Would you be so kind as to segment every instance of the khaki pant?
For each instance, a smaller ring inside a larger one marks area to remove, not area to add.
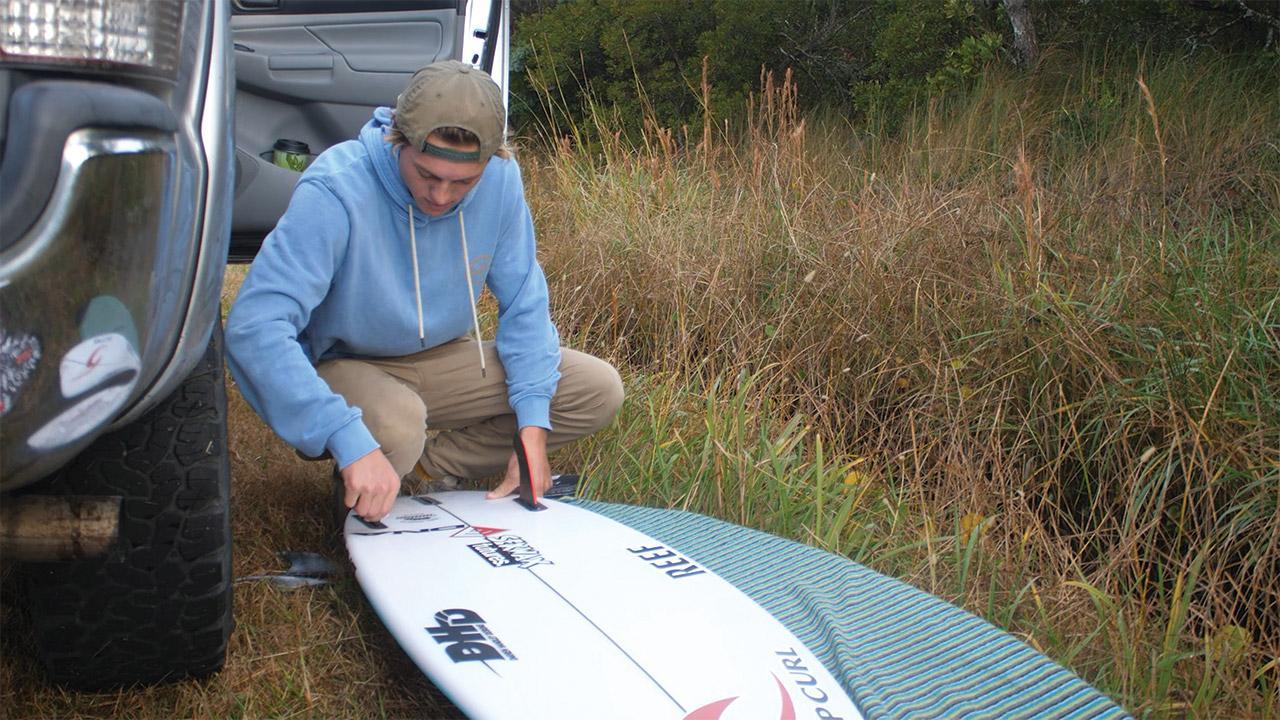
[[[447,475],[476,479],[504,471],[511,455],[516,419],[508,401],[505,374],[492,341],[483,343],[488,375],[482,378],[474,339],[462,338],[409,356],[385,358],[340,359],[320,363],[318,373],[334,391],[363,412],[363,420],[399,475],[407,477],[418,460],[434,479]],[[605,427],[617,413],[623,399],[623,387],[617,371],[607,362],[577,351],[562,349],[561,376],[550,406],[551,428],[548,438],[548,452]]]

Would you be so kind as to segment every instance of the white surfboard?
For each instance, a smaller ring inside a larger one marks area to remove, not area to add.
[[[862,718],[837,681],[792,634],[760,606],[724,580],[648,536],[581,508],[544,498],[545,511],[529,511],[511,499],[489,501],[477,490],[399,498],[388,517],[373,526],[350,514],[343,529],[357,579],[377,613],[409,657],[471,718],[633,718],[647,720],[792,720],[796,718]]]

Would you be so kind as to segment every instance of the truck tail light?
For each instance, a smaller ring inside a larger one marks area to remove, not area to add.
[[[177,68],[180,45],[183,4],[178,0],[0,0],[0,62],[123,70],[173,77]]]

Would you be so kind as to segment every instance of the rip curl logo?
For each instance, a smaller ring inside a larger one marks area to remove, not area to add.
[[[518,659],[489,628],[480,614],[468,609],[455,608],[438,611],[434,616],[438,626],[425,628],[432,638],[439,644],[444,646],[446,654],[453,663],[481,662],[492,672],[499,674],[489,663],[496,661],[514,661]]]
[[[487,253],[483,253],[471,257],[470,269],[474,279],[482,280],[488,272],[492,259],[492,255]]]
[[[720,720],[730,705],[739,699],[734,696],[709,703],[692,711],[682,720]],[[796,720],[796,713],[793,701],[782,683],[776,675],[772,675],[781,698],[781,704],[779,720]]]
[[[839,720],[826,706],[832,698],[832,694],[820,686],[817,677],[805,664],[804,660],[794,648],[789,648],[785,651],[774,651],[776,655],[787,672],[791,683],[797,688],[804,697],[814,705],[814,717]]]

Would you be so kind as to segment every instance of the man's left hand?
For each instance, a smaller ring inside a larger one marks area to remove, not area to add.
[[[526,452],[532,485],[538,496],[542,496],[552,485],[551,475],[546,446],[548,430],[534,426],[529,426],[520,429],[519,433]],[[504,497],[518,490],[520,477],[518,459],[513,451],[502,481],[497,487],[486,495],[486,499],[496,499]]]

